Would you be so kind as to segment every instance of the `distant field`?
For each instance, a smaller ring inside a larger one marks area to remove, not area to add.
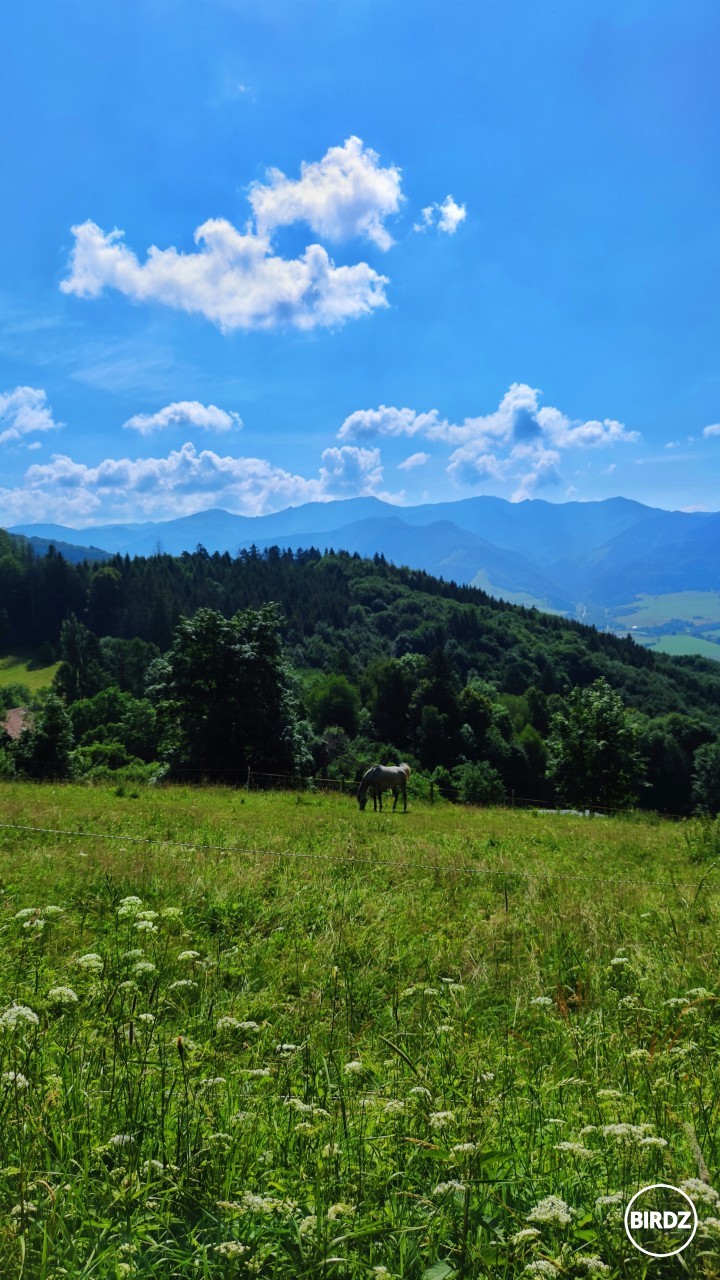
[[[661,637],[657,642],[652,642],[649,646],[655,652],[665,653],[674,656],[681,656],[696,655],[720,661],[720,643],[709,641],[700,636],[696,636],[685,634],[675,634]]]
[[[16,654],[5,654],[0,657],[0,687],[16,684],[26,685],[33,692],[50,685],[60,663],[43,666],[36,666],[30,655],[20,656]]]
[[[624,626],[652,627],[665,625],[674,620],[682,621],[701,626],[720,621],[720,592],[689,591],[658,596],[646,595],[639,596],[638,600],[615,611],[615,616],[618,623]]]
[[[133,791],[0,782],[0,860],[0,1260],[0,1274],[29,1280],[222,1277],[436,1280],[601,1275],[632,1280],[648,1276],[647,1260],[628,1246],[620,1217],[631,1192],[653,1182],[688,1183],[703,1223],[679,1270],[655,1268],[657,1276],[718,1277],[720,1155],[720,888],[718,828],[641,818],[595,820],[528,812],[410,804],[408,813],[360,813],[350,797],[174,788]]]

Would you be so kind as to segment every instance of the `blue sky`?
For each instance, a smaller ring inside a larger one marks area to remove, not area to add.
[[[0,244],[0,522],[55,520],[74,526],[119,519],[163,519],[216,505],[251,514],[309,501],[372,493],[402,504],[490,493],[510,498],[595,499],[621,493],[658,506],[717,509],[720,456],[717,273],[720,244],[718,142],[720,9],[709,0],[558,0],[550,6],[519,0],[295,0],[128,0],[119,6],[28,1],[5,14],[1,157],[4,182]]]

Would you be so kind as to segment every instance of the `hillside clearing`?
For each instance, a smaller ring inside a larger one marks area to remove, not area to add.
[[[6,687],[16,684],[24,685],[33,693],[50,686],[54,676],[60,664],[38,665],[30,654],[7,653],[0,656],[0,687]]]
[[[299,1276],[519,1277],[530,1262],[556,1257],[568,1277],[587,1273],[582,1258],[602,1258],[611,1276],[644,1276],[642,1255],[629,1256],[616,1205],[647,1182],[719,1177],[718,874],[709,858],[718,837],[701,825],[420,805],[403,813],[359,813],[351,797],[172,788],[118,794],[112,790],[5,784],[0,833],[0,1078],[0,1252],[37,1280],[58,1276]],[[714,1276],[717,1202],[707,1186],[697,1208],[708,1221],[686,1255],[695,1276]],[[573,1212],[539,1221],[532,1209],[553,1194]]]

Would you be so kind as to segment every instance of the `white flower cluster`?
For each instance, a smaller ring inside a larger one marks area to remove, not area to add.
[[[38,1025],[39,1021],[38,1015],[26,1005],[14,1004],[0,1014],[0,1026],[9,1029],[22,1028],[23,1024],[27,1026],[34,1026]]]
[[[571,1223],[573,1211],[562,1199],[554,1195],[549,1195],[532,1208],[527,1217],[528,1222],[552,1226],[564,1226]]]

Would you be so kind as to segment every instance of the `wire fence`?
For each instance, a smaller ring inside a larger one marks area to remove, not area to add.
[[[519,880],[549,882],[555,881],[600,884],[607,886],[638,886],[638,878],[593,876],[567,869],[552,871],[514,867],[479,865],[475,863],[446,863],[438,858],[365,858],[343,853],[331,854],[308,853],[294,849],[269,849],[252,846],[200,843],[167,837],[162,838],[101,831],[84,831],[0,822],[0,830],[28,835],[37,835],[145,846],[182,849],[187,852],[211,852],[235,856],[239,855],[342,866],[357,866],[415,871],[421,869],[439,873],[495,878],[504,894],[507,907],[508,892]],[[652,887],[694,893],[694,903],[702,888],[720,864],[719,859],[706,866],[698,882],[693,884],[652,876]],[[648,869],[643,869],[641,875],[646,878]]]

